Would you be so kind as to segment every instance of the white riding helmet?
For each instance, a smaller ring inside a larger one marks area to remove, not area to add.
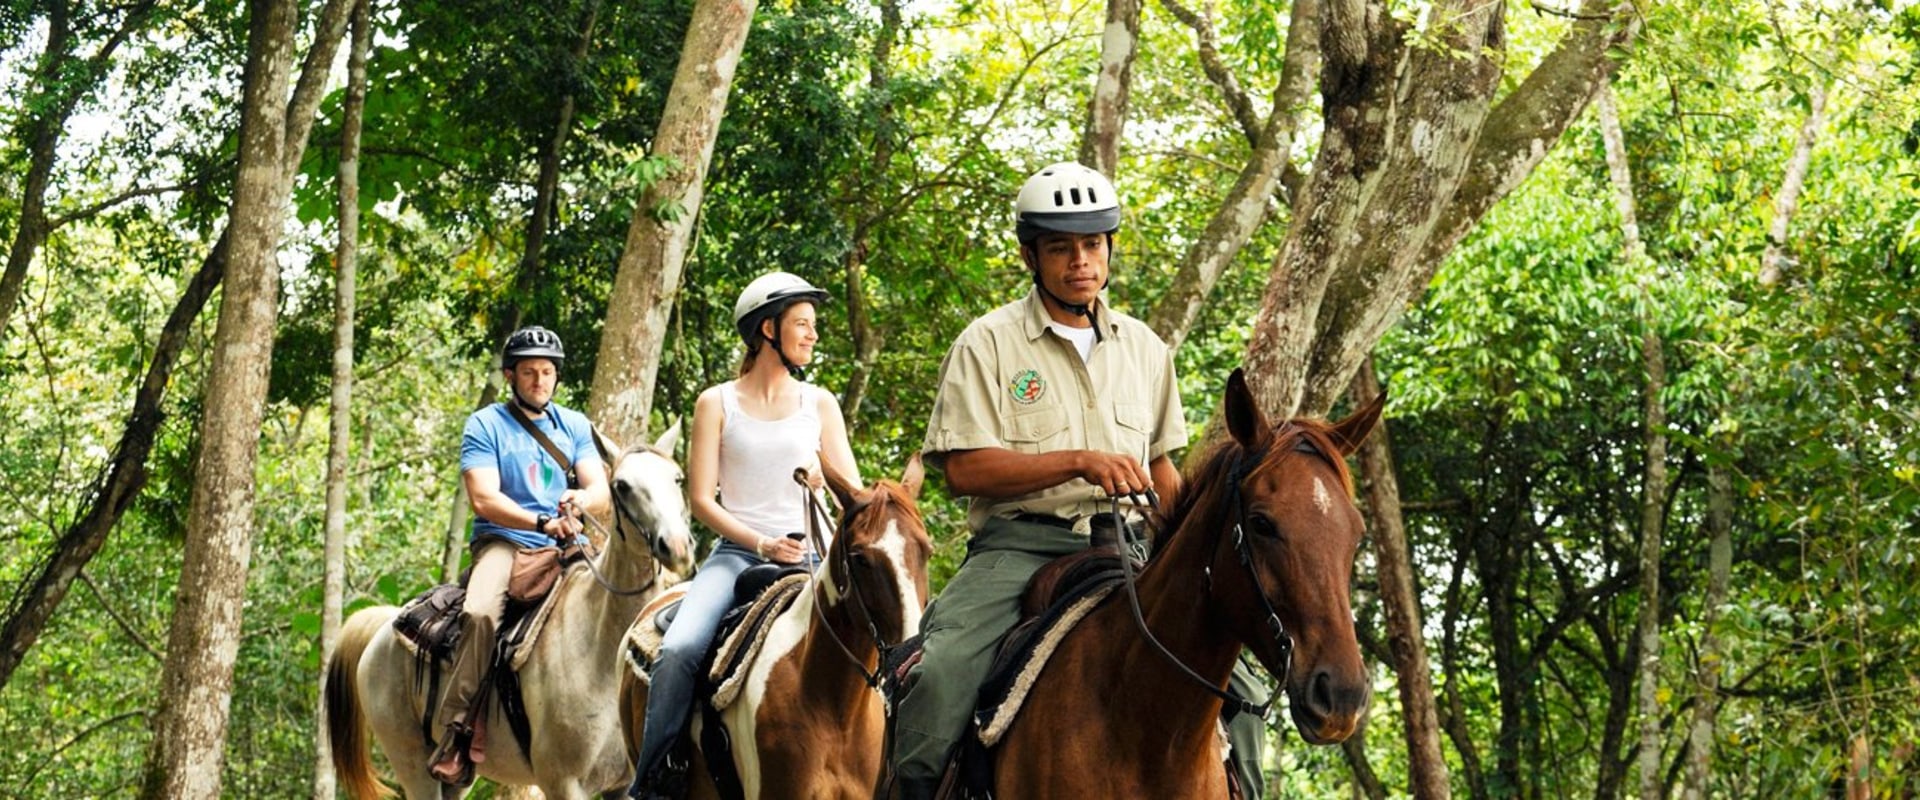
[[[1080,234],[1113,232],[1119,229],[1121,210],[1117,195],[1110,181],[1098,171],[1074,162],[1061,162],[1043,168],[1024,183],[1016,199],[1016,236],[1023,245],[1030,244],[1041,235],[1048,232]]]
[[[818,304],[824,303],[829,296],[826,291],[813,286],[804,279],[787,272],[775,271],[755,279],[740,294],[734,307],[734,322],[744,338],[750,338],[751,328],[746,324],[751,320],[757,328],[756,312],[783,306],[787,301],[806,300]]]

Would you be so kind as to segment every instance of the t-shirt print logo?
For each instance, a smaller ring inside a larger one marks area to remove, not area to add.
[[[1012,397],[1015,401],[1023,405],[1037,402],[1044,394],[1046,388],[1044,382],[1035,369],[1027,369],[1017,374],[1009,384],[1009,390]]]
[[[526,482],[528,486],[544,488],[552,483],[557,471],[543,459],[526,464]]]

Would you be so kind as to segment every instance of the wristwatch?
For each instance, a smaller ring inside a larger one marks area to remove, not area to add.
[[[537,533],[546,534],[546,527],[553,517],[545,513],[539,513],[536,518],[536,522],[534,528]]]

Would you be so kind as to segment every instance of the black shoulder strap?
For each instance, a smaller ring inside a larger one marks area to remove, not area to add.
[[[540,430],[515,402],[510,401],[505,403],[511,415],[555,460],[565,473],[569,488],[577,488],[578,482],[573,463],[544,432]],[[550,412],[557,423],[559,418],[556,412]]]

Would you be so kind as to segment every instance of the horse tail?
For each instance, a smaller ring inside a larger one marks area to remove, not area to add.
[[[374,607],[355,613],[347,620],[329,665],[324,691],[331,756],[338,781],[351,797],[361,800],[395,794],[375,774],[369,757],[368,729],[360,704],[357,687],[357,667],[369,643],[382,627],[389,623],[399,610],[391,607]]]

